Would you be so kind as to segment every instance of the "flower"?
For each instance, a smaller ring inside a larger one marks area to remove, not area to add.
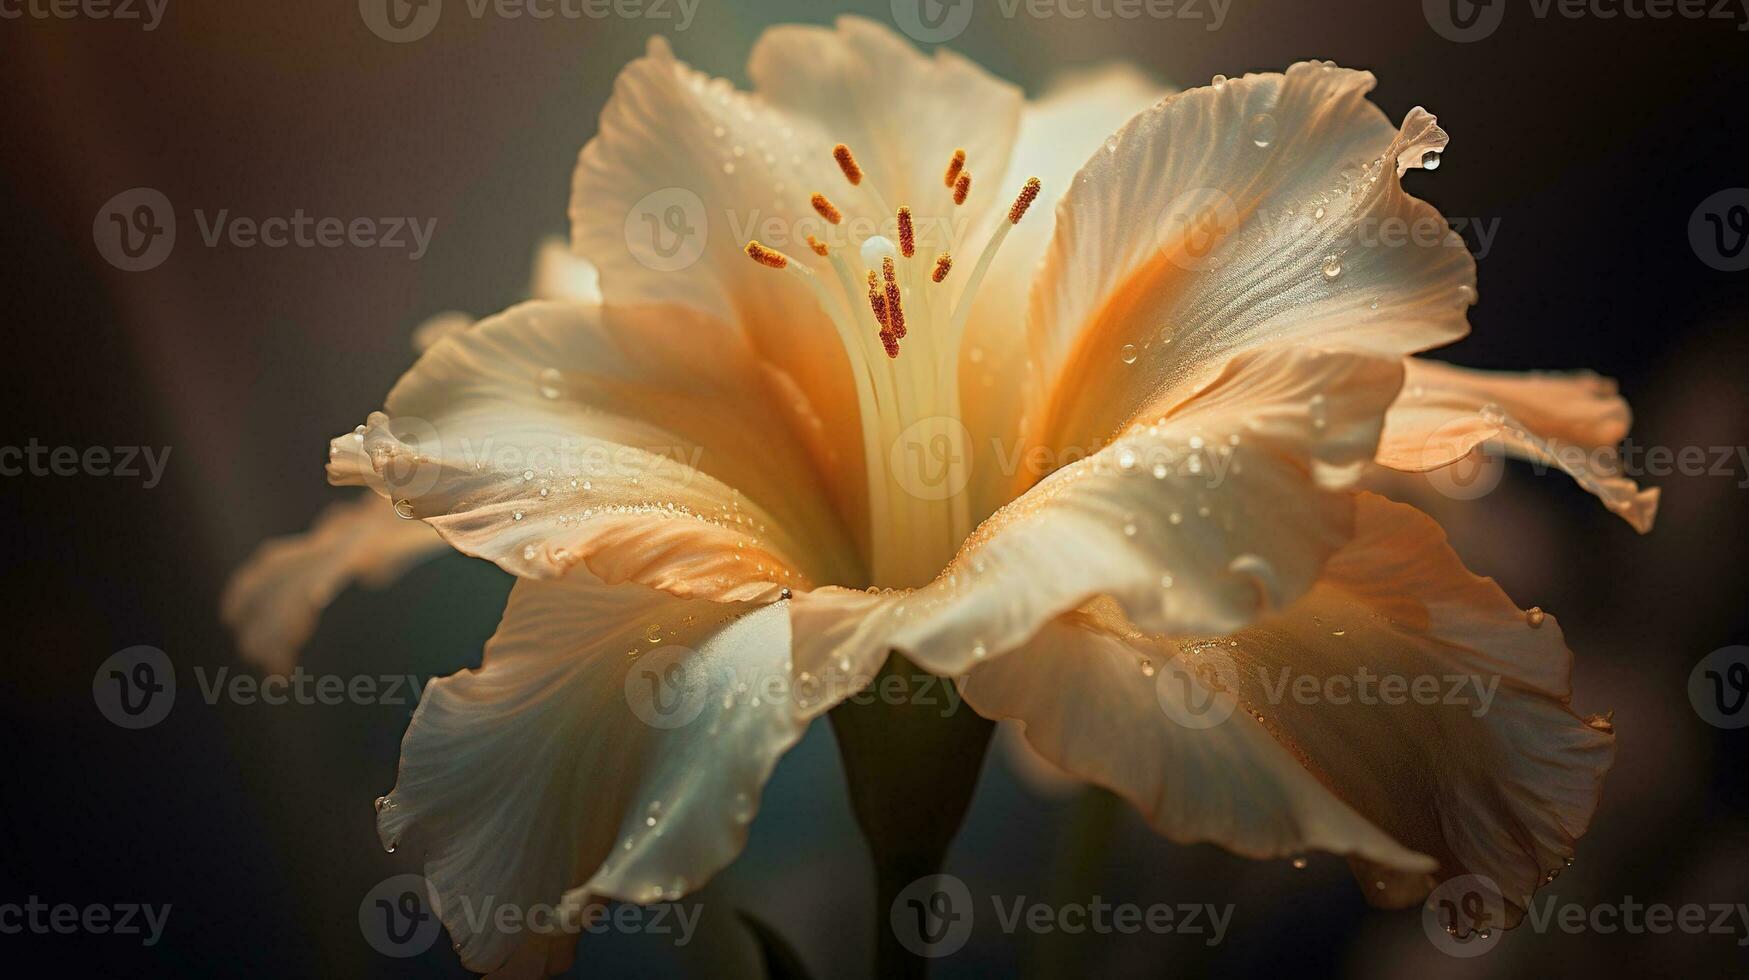
[[[978,714],[1017,721],[1044,759],[1130,799],[1162,834],[1268,858],[1321,850],[1347,856],[1377,903],[1413,904],[1438,882],[1472,872],[1497,881],[1514,920],[1588,827],[1614,747],[1609,722],[1570,710],[1570,657],[1557,622],[1466,571],[1430,518],[1353,485],[1370,465],[1418,471],[1450,466],[1487,440],[1544,461],[1558,441],[1608,447],[1626,432],[1626,405],[1595,376],[1492,376],[1411,357],[1465,334],[1476,266],[1460,242],[1375,242],[1366,229],[1444,220],[1400,186],[1407,170],[1435,165],[1448,137],[1421,108],[1394,127],[1365,98],[1372,76],[1318,62],[1162,97],[1136,73],[1115,69],[1077,78],[1037,103],[945,50],[928,59],[875,23],[846,17],[836,27],[769,30],[751,53],[752,94],[690,70],[658,39],[624,71],[575,172],[572,249],[599,269],[600,301],[531,301],[434,342],[361,429],[333,441],[330,482],[366,487],[455,547],[518,577],[481,667],[432,683],[407,734],[398,784],[378,805],[384,844],[420,836],[447,926],[468,966],[558,965],[566,951],[478,927],[461,909],[472,895],[513,903],[668,900],[698,887],[738,853],[770,770],[811,721],[879,670],[891,650],[958,685]],[[1487,705],[1285,698],[1275,680],[1356,672],[1494,681]],[[1592,462],[1572,474],[1643,531],[1657,495]],[[1200,723],[1208,699],[1247,709],[1218,724]],[[309,620],[287,615],[278,645],[295,647]],[[360,572],[371,545],[340,562]],[[273,591],[257,565],[250,594]]]

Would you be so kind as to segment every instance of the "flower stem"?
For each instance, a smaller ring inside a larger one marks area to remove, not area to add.
[[[951,680],[935,680],[895,651],[869,689],[834,708],[830,714],[845,769],[852,807],[870,852],[877,882],[875,975],[882,978],[921,978],[927,974],[927,961],[902,946],[890,923],[891,907],[898,894],[919,878],[939,872],[970,804],[994,724],[974,713],[957,695],[943,696],[940,688]]]

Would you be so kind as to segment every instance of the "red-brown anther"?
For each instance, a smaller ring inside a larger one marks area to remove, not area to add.
[[[970,191],[971,176],[968,170],[959,174],[954,186],[953,198],[955,205],[963,205]]]
[[[949,252],[943,252],[938,255],[931,276],[932,281],[936,283],[942,282],[948,274],[952,265],[952,258]]]
[[[900,206],[897,210],[897,224],[900,250],[903,256],[909,258],[915,254],[915,234],[911,212],[908,206]]]
[[[749,241],[745,247],[746,254],[756,262],[771,268],[778,269],[784,269],[790,261],[788,257],[782,253],[767,247],[756,241]]]
[[[1008,219],[1011,224],[1017,224],[1040,193],[1041,185],[1040,181],[1036,176],[1028,179],[1010,209]]]
[[[962,148],[955,151],[946,169],[944,181],[944,186],[954,188],[966,161],[966,151]]]
[[[867,274],[868,297],[870,306],[877,322],[881,328],[881,333],[884,338],[888,332],[887,304],[884,293],[878,284],[876,274],[873,270],[869,270]]]
[[[833,155],[848,182],[853,186],[859,185],[863,177],[863,172],[848,147],[842,143],[837,143],[833,150]]]
[[[891,256],[883,257],[883,273],[887,314],[888,318],[887,327],[896,339],[903,339],[907,334],[899,287],[896,281],[896,272],[894,260]]]
[[[842,215],[838,208],[822,194],[816,192],[811,197],[811,203],[815,211],[830,224],[837,225],[842,221]]]
[[[811,234],[806,236],[807,243],[814,252],[818,255],[824,257],[829,254],[828,246]]]
[[[883,331],[880,336],[887,355],[891,359],[896,359],[899,355],[899,347],[897,338],[890,331]]]

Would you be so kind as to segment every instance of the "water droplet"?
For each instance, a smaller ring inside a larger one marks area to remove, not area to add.
[[[524,547],[522,553],[525,560],[531,561],[535,559],[539,552],[535,545],[530,544]]]
[[[542,487],[538,492],[538,496],[542,498],[548,497],[550,493],[550,489],[546,487]]]
[[[416,518],[412,502],[405,497],[396,501],[393,505],[393,510],[398,518],[409,520]]]
[[[1477,294],[1474,288],[1466,284],[1457,287],[1457,305],[1460,309],[1474,304],[1477,300]]]
[[[1324,206],[1319,205],[1315,207],[1313,214],[1313,220],[1322,220],[1327,212]]]
[[[1303,856],[1297,856],[1291,859],[1291,866],[1295,869],[1305,869],[1308,865],[1308,860]]]
[[[1140,660],[1140,666],[1142,674],[1146,677],[1151,677],[1155,676],[1156,670],[1151,660],[1144,658]]]
[[[1528,625],[1532,628],[1540,628],[1546,618],[1546,613],[1538,606],[1532,606],[1526,613],[1526,620]]]
[[[1167,465],[1163,462],[1156,462],[1152,469],[1153,476],[1157,479],[1164,479],[1168,476],[1169,472]]]
[[[548,399],[558,399],[562,393],[561,385],[563,380],[560,372],[552,368],[546,368],[539,375],[539,390],[541,395]]]
[[[1327,280],[1334,280],[1341,276],[1343,270],[1343,266],[1339,257],[1335,255],[1325,257],[1322,267],[1322,273]]]
[[[1118,464],[1120,468],[1125,471],[1133,470],[1137,464],[1137,455],[1133,449],[1126,447],[1121,449],[1118,455]]]
[[[974,641],[971,651],[972,657],[977,660],[981,660],[987,656],[987,648],[983,640],[979,639]]]
[[[1333,637],[1340,638],[1345,636],[1347,631],[1344,629],[1335,629],[1337,630],[1332,630],[1330,635]]]
[[[524,512],[520,510],[514,511],[512,516],[514,521],[520,521],[524,519]]]
[[[1120,352],[1120,358],[1124,364],[1134,364],[1138,358],[1137,348],[1132,344],[1124,344]]]
[[[1123,526],[1122,530],[1126,537],[1134,537],[1137,533],[1137,525],[1133,522],[1126,522]]]
[[[522,475],[523,480],[526,482],[530,482],[534,479],[535,473],[531,470],[525,470]]]
[[[1278,127],[1275,120],[1270,114],[1260,113],[1253,116],[1250,121],[1250,130],[1253,143],[1260,148],[1267,148],[1275,139]]]
[[[1496,425],[1504,424],[1505,414],[1498,404],[1489,403],[1482,406],[1480,410],[1480,417],[1489,424]]]
[[[1308,411],[1313,427],[1322,430],[1327,424],[1327,400],[1323,394],[1315,394],[1309,400]]]
[[[1162,589],[1169,589],[1173,587],[1174,581],[1173,577],[1170,573],[1161,575],[1159,582]]]
[[[1442,160],[1440,151],[1436,149],[1430,149],[1425,152],[1421,159],[1421,165],[1423,169],[1430,171],[1434,171],[1440,168]]]
[[[1167,518],[1172,525],[1178,525],[1182,523],[1183,518],[1181,513],[1177,511],[1172,511]]]
[[[398,850],[398,840],[392,840],[385,843],[384,848],[385,853],[393,854]]]
[[[374,810],[379,813],[392,808],[397,805],[387,794],[374,799]]]

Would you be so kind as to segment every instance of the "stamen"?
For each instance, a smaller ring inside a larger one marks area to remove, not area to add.
[[[953,200],[956,205],[963,205],[969,193],[971,178],[969,171],[959,173],[954,185]]]
[[[944,180],[944,186],[953,189],[966,161],[966,151],[962,148],[956,149],[947,167]]]
[[[907,333],[900,292],[896,279],[895,260],[889,255],[883,259],[883,272],[888,320],[888,328],[896,339],[903,339]]]
[[[915,235],[911,211],[908,206],[900,206],[897,210],[897,217],[900,251],[903,256],[909,258],[915,254]]]
[[[1041,183],[1038,177],[1031,177],[1026,182],[1009,211],[1007,220],[1012,224],[1017,224],[1021,219],[1029,207],[1039,194],[1041,189]]]
[[[889,331],[884,331],[879,335],[887,355],[891,359],[896,359],[899,355],[899,346],[896,337]]]
[[[810,234],[806,236],[807,243],[816,254],[822,257],[826,257],[829,253],[828,246]]]
[[[769,248],[754,240],[748,242],[745,248],[746,254],[756,262],[762,265],[775,269],[784,269],[790,262],[789,257],[778,251]]]
[[[867,274],[868,297],[870,306],[877,322],[881,328],[881,334],[884,339],[889,332],[886,298],[878,283],[876,273],[870,269]]]
[[[838,143],[833,150],[833,155],[848,182],[853,186],[859,185],[863,177],[863,172],[846,144]]]
[[[811,198],[811,203],[815,211],[823,218],[831,224],[836,225],[842,221],[842,215],[838,208],[834,205],[822,194],[815,192]]]
[[[931,277],[932,281],[936,283],[942,282],[948,274],[952,266],[952,258],[949,252],[942,252],[937,257]]]

